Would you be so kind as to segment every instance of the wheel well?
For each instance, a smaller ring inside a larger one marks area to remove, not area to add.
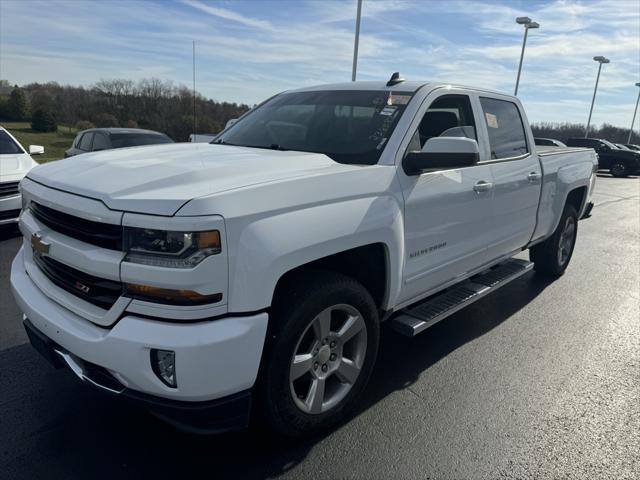
[[[566,204],[569,204],[573,206],[579,214],[584,201],[587,190],[587,187],[580,187],[571,191],[567,197]]]
[[[286,285],[313,270],[327,270],[337,272],[350,277],[361,283],[371,294],[377,307],[381,308],[387,288],[387,258],[385,245],[377,243],[348,250],[307,263],[285,273],[278,281],[274,293],[272,304]]]

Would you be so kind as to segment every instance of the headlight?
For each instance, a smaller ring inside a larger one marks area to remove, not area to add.
[[[194,232],[167,231],[150,229],[126,227],[125,232],[125,248],[127,253],[124,261],[154,266],[176,268],[192,268],[209,256],[217,254],[221,252],[221,243],[220,234],[217,230]]]

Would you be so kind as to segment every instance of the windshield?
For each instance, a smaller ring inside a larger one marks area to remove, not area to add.
[[[619,149],[614,144],[606,140],[601,139],[600,141],[604,144],[610,148],[615,149]]]
[[[278,95],[252,111],[213,142],[241,146],[322,153],[340,163],[361,164],[375,164],[412,96],[412,92],[394,92],[392,96],[389,91],[317,91],[289,93]]]
[[[22,154],[23,152],[22,150],[12,139],[5,131],[0,130],[0,155],[5,154]]]
[[[171,139],[165,135],[161,134],[110,134],[112,148],[119,148],[137,146],[158,144],[173,143]]]

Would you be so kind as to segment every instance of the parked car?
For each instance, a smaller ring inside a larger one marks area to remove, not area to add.
[[[625,145],[616,143],[614,145],[618,148],[622,150],[632,151],[634,150],[630,148]]]
[[[609,170],[612,175],[616,177],[623,177],[640,172],[640,153],[617,148],[614,144],[604,139],[588,138],[571,138],[567,141],[567,145],[571,147],[583,147],[592,148],[597,152],[599,159],[599,169]]]
[[[97,128],[82,131],[77,134],[72,145],[64,154],[64,158],[86,153],[119,148],[149,145],[173,143],[173,140],[166,135],[155,131],[131,128]]]
[[[5,129],[0,126],[0,225],[18,222],[21,206],[21,197],[19,189],[19,184],[22,179],[31,168],[37,164],[30,156],[44,153],[44,147],[37,145],[29,145],[28,153],[14,136]]]
[[[515,97],[479,89],[401,80],[395,73],[389,82],[353,82],[300,89],[278,94],[246,114],[209,144],[184,143],[96,153],[35,168],[22,183],[26,203],[20,226],[27,241],[12,262],[11,283],[33,346],[58,367],[67,366],[86,383],[108,393],[142,403],[172,424],[205,433],[246,427],[252,405],[261,411],[272,429],[295,437],[334,426],[358,403],[375,364],[383,320],[404,335],[414,335],[535,268],[539,274],[554,278],[564,274],[573,253],[580,219],[589,210],[598,158],[592,149],[551,149],[538,153],[521,102]],[[530,248],[530,261],[511,257]]]
[[[189,142],[194,143],[208,143],[212,141],[216,136],[218,134],[190,134],[189,137]]]
[[[566,145],[562,142],[558,140],[549,138],[541,138],[537,137],[533,140],[535,141],[535,145],[540,146],[566,147]]]
[[[636,151],[640,151],[640,145],[630,144],[625,144],[626,147],[632,150]]]

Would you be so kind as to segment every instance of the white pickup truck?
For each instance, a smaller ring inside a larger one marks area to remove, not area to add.
[[[37,145],[30,145],[28,151],[17,141],[18,140],[0,125],[0,228],[8,224],[15,224],[18,220],[21,208],[21,201],[19,189],[19,183],[29,170],[38,164],[32,159],[31,155],[38,155],[44,153],[44,147]]]
[[[12,265],[11,284],[32,344],[56,366],[67,366],[85,382],[111,394],[142,403],[163,419],[191,431],[212,432],[246,427],[251,409],[277,431],[297,436],[329,427],[343,419],[362,394],[376,360],[381,322],[386,321],[401,334],[414,335],[532,269],[552,277],[562,275],[572,256],[579,220],[589,208],[598,163],[594,150],[551,148],[538,152],[519,99],[485,90],[442,84],[404,81],[395,74],[389,82],[358,82],[307,88],[278,94],[244,115],[208,144],[176,144],[105,151],[38,166],[22,181],[23,207],[19,223],[25,241]],[[532,262],[511,258],[527,248]]]

